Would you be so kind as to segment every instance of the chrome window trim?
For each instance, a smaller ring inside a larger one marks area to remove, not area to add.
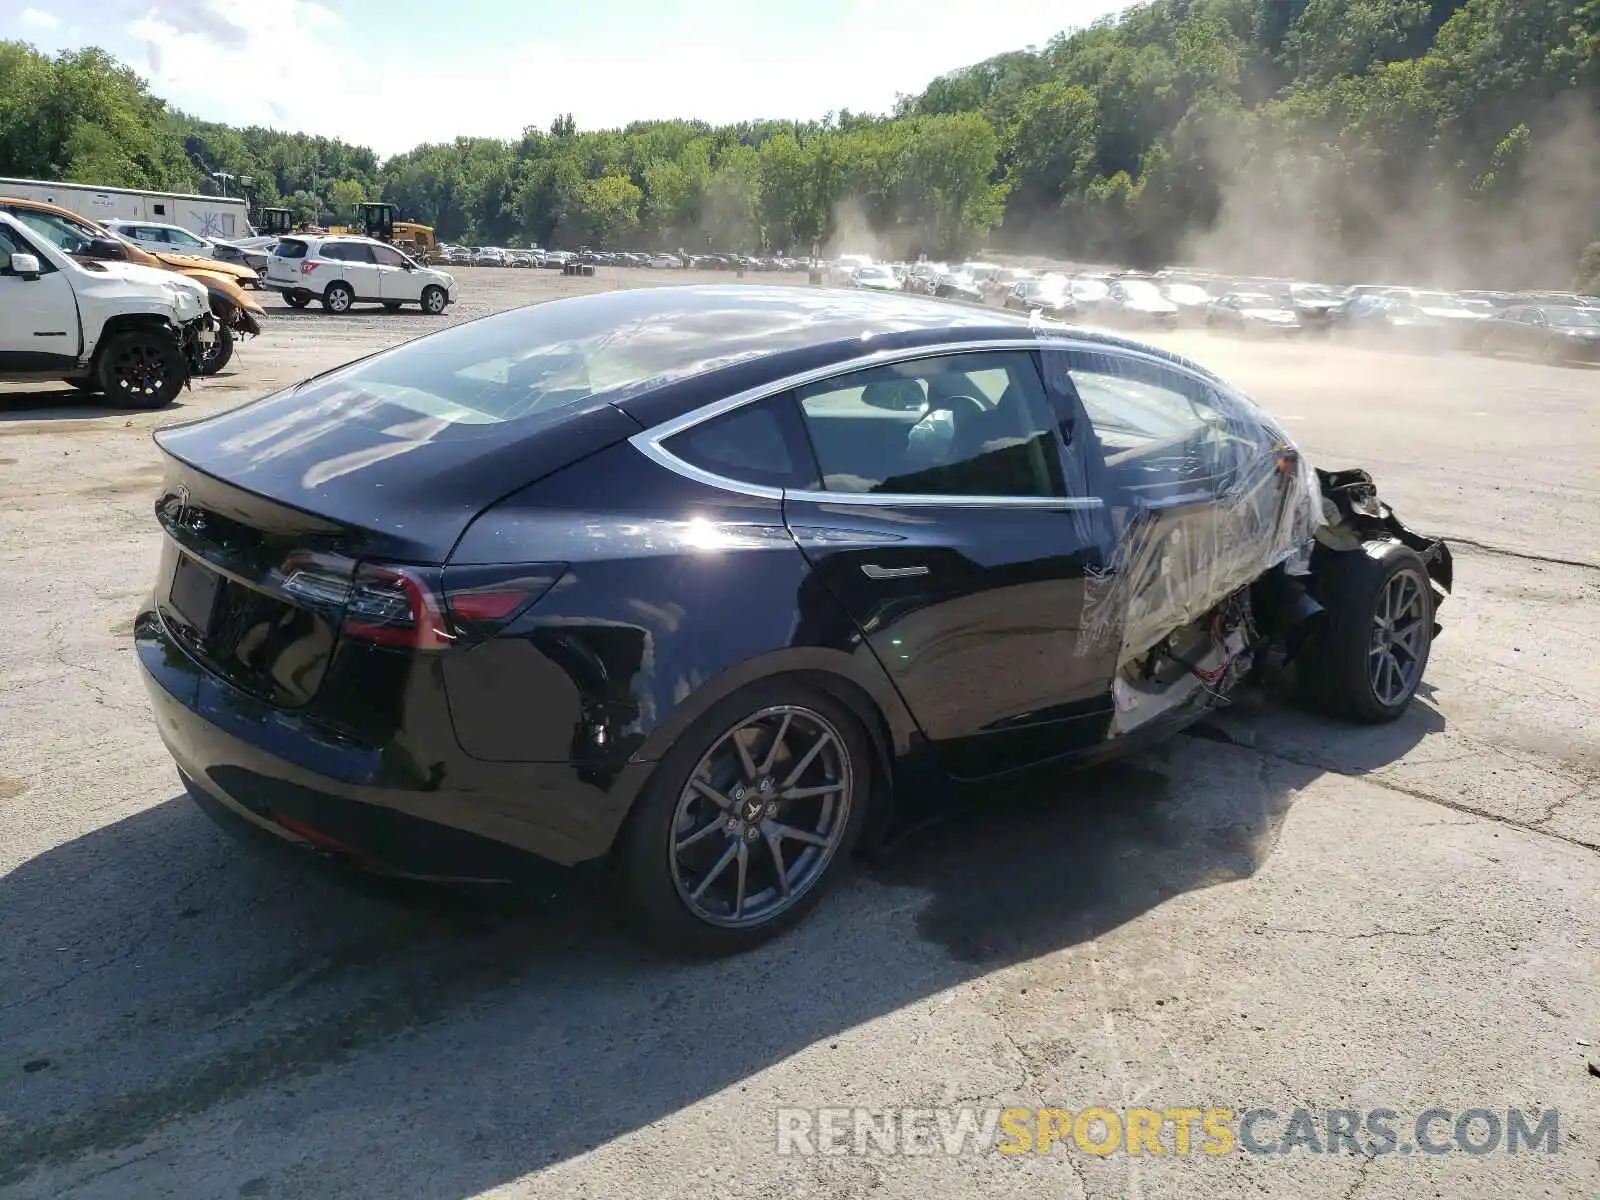
[[[820,504],[857,506],[868,505],[894,507],[976,507],[1037,508],[1067,511],[1098,509],[1104,505],[1100,497],[1050,497],[873,493],[846,493],[789,489],[784,491],[784,498]]]
[[[1176,370],[1183,370],[1167,360],[1123,347],[1052,336],[1047,335],[959,342],[868,353],[853,359],[789,376],[709,403],[629,437],[629,444],[656,464],[692,480],[717,489],[768,500],[793,499],[825,504],[909,507],[1005,507],[1083,510],[1103,508],[1102,497],[955,496],[930,494],[850,493],[778,488],[734,480],[697,467],[665,450],[663,441],[733,410],[814,383],[887,364],[976,352],[1026,351],[1033,354],[1047,350],[1123,354]]]

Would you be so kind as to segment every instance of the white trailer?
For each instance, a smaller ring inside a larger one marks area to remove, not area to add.
[[[0,177],[0,196],[51,203],[98,222],[119,219],[178,225],[197,235],[227,240],[251,236],[254,232],[248,220],[247,202],[241,198],[181,194]]]

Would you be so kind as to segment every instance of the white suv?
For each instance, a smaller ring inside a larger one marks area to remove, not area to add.
[[[187,230],[175,225],[119,219],[105,221],[106,227],[141,248],[154,253],[181,254],[196,257],[215,257],[215,250],[211,243]]]
[[[345,313],[357,301],[380,303],[392,312],[407,303],[419,304],[426,313],[440,315],[455,298],[455,281],[450,274],[422,266],[392,246],[366,237],[297,235],[280,238],[262,281],[263,286],[280,292],[291,307],[303,308],[317,298],[330,313]]]

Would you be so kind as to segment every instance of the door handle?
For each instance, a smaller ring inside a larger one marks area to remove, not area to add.
[[[861,566],[862,571],[869,579],[880,580],[925,576],[929,574],[929,568],[922,564],[900,567],[886,567],[869,563]]]

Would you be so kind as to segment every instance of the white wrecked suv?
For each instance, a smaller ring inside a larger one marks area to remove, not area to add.
[[[103,393],[108,403],[126,408],[157,408],[170,403],[196,372],[217,330],[203,284],[172,272],[112,259],[74,259],[7,214],[0,213],[0,380],[21,382],[63,380],[84,391]]]

